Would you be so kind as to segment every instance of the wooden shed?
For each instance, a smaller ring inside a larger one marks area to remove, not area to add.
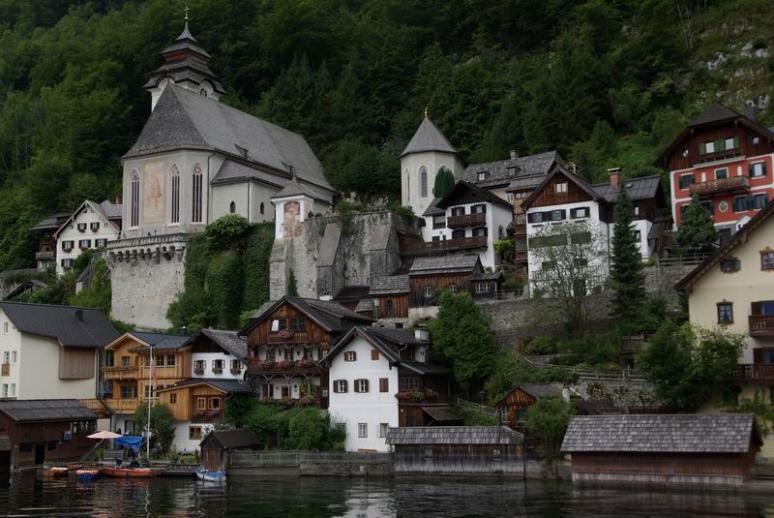
[[[546,383],[544,384],[524,384],[516,387],[509,391],[496,405],[498,411],[500,416],[500,422],[509,426],[515,429],[523,428],[526,417],[526,412],[538,399],[547,398],[563,398],[564,388],[560,383]]]
[[[242,449],[249,449],[253,450],[259,448],[259,441],[253,432],[245,430],[226,430],[222,431],[211,431],[200,443],[202,467],[208,471],[225,471],[228,465],[228,457],[231,451]]]
[[[523,449],[524,435],[505,426],[434,426],[432,427],[410,427],[390,428],[387,437],[387,444],[391,445],[394,451],[395,473],[405,473],[521,473],[523,469]]]
[[[571,456],[573,482],[669,485],[738,485],[749,478],[755,455],[762,444],[752,414],[719,414],[715,415],[675,414],[639,414],[635,415],[613,415],[577,416],[572,419],[563,442],[562,451]]]

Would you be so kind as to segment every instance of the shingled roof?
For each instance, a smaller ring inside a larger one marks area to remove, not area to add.
[[[751,443],[760,443],[752,414],[724,414],[708,415],[686,414],[657,414],[577,416],[572,418],[563,442],[562,451],[566,453],[582,452],[683,453],[742,453],[750,451]]]
[[[474,254],[450,254],[439,256],[424,256],[415,258],[413,263],[409,271],[409,275],[427,275],[440,273],[459,272],[470,272],[475,271],[480,262],[479,256]]]
[[[489,188],[500,185],[507,185],[518,180],[529,179],[530,185],[538,185],[544,176],[548,174],[558,167],[562,167],[562,160],[556,150],[503,160],[469,165],[462,174],[462,179],[475,184],[483,188]],[[487,173],[486,179],[479,181],[478,176],[482,171]]]
[[[190,336],[175,335],[149,332],[134,331],[129,333],[143,342],[153,347],[154,350],[175,350],[188,345]],[[144,348],[140,348],[140,350],[144,350]]]
[[[77,216],[88,207],[96,214],[100,215],[107,223],[113,227],[116,232],[120,231],[118,227],[112,220],[121,218],[122,204],[114,204],[107,200],[97,203],[90,200],[85,200],[59,227],[54,234],[54,238],[58,239],[60,234],[70,223],[74,221]]]
[[[393,275],[389,276],[377,277],[372,281],[370,289],[370,295],[378,295],[399,294],[408,293],[410,290],[409,275]]]
[[[200,330],[199,334],[208,338],[222,349],[236,358],[243,360],[248,357],[248,353],[246,339],[242,337],[235,331],[205,328]]]
[[[284,303],[290,304],[328,331],[345,331],[357,324],[369,324],[374,321],[369,317],[357,313],[336,302],[296,297],[286,296],[272,304],[265,304],[255,313],[246,327],[239,334],[245,335]]]
[[[177,383],[173,385],[158,389],[159,392],[172,390],[187,387],[206,385],[210,386],[227,393],[234,394],[249,394],[254,392],[250,386],[236,379],[208,378],[191,378]]]
[[[465,200],[465,203],[473,203],[473,199],[482,202],[487,202],[507,209],[512,211],[513,206],[505,200],[486,190],[479,187],[475,184],[467,181],[462,180],[457,182],[447,194],[439,200],[434,202],[435,206],[440,209],[446,209],[450,206],[455,205],[459,198],[463,197],[467,194],[470,198]]]
[[[389,428],[386,440],[387,444],[396,445],[475,445],[498,444],[502,445],[515,444],[522,444],[524,435],[505,426],[434,426],[432,427],[411,427]]]
[[[228,450],[232,449],[257,447],[260,444],[257,437],[253,432],[246,430],[222,430],[210,432],[202,441],[202,446],[209,446],[209,442],[213,442],[222,448]]]
[[[334,192],[323,172],[322,166],[304,137],[300,135],[219,102],[170,83],[164,90],[135,143],[124,157],[128,158],[145,154],[184,148],[204,150],[215,150],[270,169],[278,172],[278,178],[285,186],[291,172],[304,180]]]
[[[97,420],[97,415],[77,400],[73,399],[52,399],[50,400],[12,400],[0,401],[0,411],[16,422],[43,422],[89,420]]]
[[[626,189],[630,199],[634,201],[641,200],[652,199],[656,197],[659,191],[661,184],[661,180],[658,175],[641,177],[624,179],[620,181],[619,187],[608,183],[595,184],[591,187],[596,191],[609,203],[616,203],[622,186]]]
[[[242,163],[231,160],[225,160],[211,182],[213,185],[253,181],[270,185],[278,188],[282,188],[287,179]]]
[[[271,199],[276,199],[302,195],[317,200],[332,203],[332,193],[319,188],[304,182],[299,181],[295,176],[280,191],[271,197]]]
[[[56,339],[62,346],[92,348],[100,348],[113,341],[119,334],[106,315],[97,309],[68,306],[2,301],[0,307],[19,332]]]
[[[436,151],[456,154],[456,150],[449,142],[443,134],[433,123],[429,118],[425,117],[413,136],[400,156],[402,157],[408,154],[430,151]]]

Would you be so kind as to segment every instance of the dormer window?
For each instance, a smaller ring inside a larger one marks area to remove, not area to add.
[[[202,88],[199,90],[199,94],[203,97],[208,97],[208,93],[206,89]]]
[[[512,177],[516,175],[516,167],[514,166],[511,166],[507,167],[507,173],[508,177]]]
[[[477,181],[484,181],[487,179],[488,175],[489,174],[485,171],[479,171],[477,175]]]
[[[100,227],[100,223],[98,222],[93,222],[91,223],[90,224],[90,228],[93,232],[97,232],[98,231]]]
[[[87,224],[85,223],[78,223],[77,226],[77,230],[80,232],[85,232],[87,228]]]
[[[555,184],[555,193],[558,194],[566,194],[568,191],[568,183],[566,182],[562,182]]]

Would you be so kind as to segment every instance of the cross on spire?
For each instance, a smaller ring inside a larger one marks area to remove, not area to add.
[[[424,118],[428,118],[428,108],[427,105],[424,109]]]
[[[189,20],[189,13],[190,9],[188,5],[186,4],[184,9],[185,15],[185,21],[188,22]]]

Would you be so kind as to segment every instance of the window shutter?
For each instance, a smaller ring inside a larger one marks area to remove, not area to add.
[[[379,381],[380,392],[384,393],[389,391],[389,382],[388,378],[380,378]]]
[[[725,141],[724,139],[720,139],[716,141],[715,142],[715,152],[724,151],[725,149]]]
[[[761,170],[762,176],[766,176],[767,174],[767,163],[765,162],[763,162],[759,165],[761,165]]]
[[[699,146],[699,150],[700,154],[706,154],[706,144],[704,143],[700,143]]]
[[[753,348],[754,358],[754,363],[763,363],[763,356],[764,350],[759,348],[755,348],[754,350]]]
[[[733,140],[734,140],[734,149],[737,149],[739,146],[739,137],[737,136],[735,136]]]

